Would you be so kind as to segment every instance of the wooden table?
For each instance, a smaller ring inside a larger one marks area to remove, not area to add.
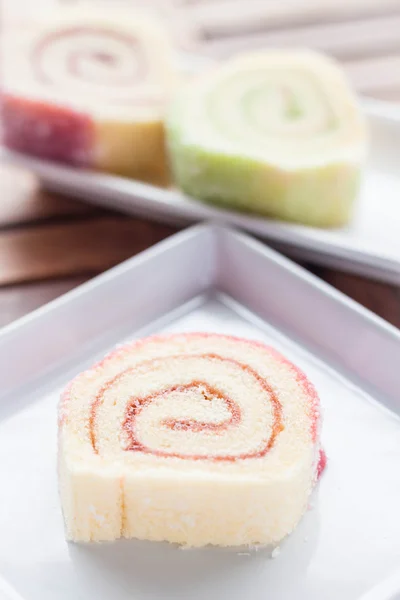
[[[42,190],[33,176],[16,168],[5,166],[0,168],[0,327],[69,290],[97,274],[174,233],[174,228],[101,210]],[[327,269],[308,266],[313,272],[400,328],[400,288]]]
[[[33,176],[16,168],[0,165],[0,326],[4,325],[173,233],[174,228],[101,210],[43,191]],[[329,52],[340,59],[358,91],[382,99],[400,100],[400,0],[326,0],[322,3],[318,0],[275,2],[256,0],[153,0],[172,16],[170,23],[184,23],[184,35],[175,35],[178,43],[208,55],[222,57],[236,51],[268,46],[306,45]],[[327,269],[306,265],[313,272],[400,328],[400,288]],[[19,7],[24,14],[31,8],[37,11],[62,0],[43,0],[37,3],[20,2]],[[18,10],[18,2],[6,3],[11,12]],[[64,0],[72,5],[75,0]]]

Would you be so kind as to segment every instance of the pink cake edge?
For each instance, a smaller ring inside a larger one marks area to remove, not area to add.
[[[71,107],[57,100],[52,101],[39,98],[34,98],[6,90],[2,92],[0,103],[0,111],[2,122],[1,142],[7,149],[21,153],[31,157],[49,160],[62,164],[88,168],[94,166],[95,132],[95,124],[90,114]]]

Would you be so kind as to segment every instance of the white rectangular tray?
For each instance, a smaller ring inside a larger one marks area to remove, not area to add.
[[[196,221],[211,220],[237,226],[269,240],[290,255],[317,263],[400,284],[400,110],[384,103],[369,101],[364,103],[372,135],[371,152],[354,218],[349,226],[334,230],[324,230],[249,216],[234,212],[215,208],[190,198],[175,190],[167,190],[131,180],[99,173],[70,168],[3,150],[3,158],[19,164],[36,173],[47,187],[109,208],[114,208],[124,212],[178,225]]]
[[[400,576],[395,571],[400,564],[400,368],[400,332],[280,255],[242,234],[215,227],[199,226],[178,234],[4,329],[0,335],[0,534],[0,598],[7,600],[205,600],[359,600],[394,600],[400,592]],[[280,555],[272,560],[267,550],[245,554],[215,549],[183,551],[170,545],[123,540],[114,544],[83,546],[65,543],[57,490],[56,465],[56,406],[61,388],[71,377],[121,341],[153,332],[207,330],[249,337],[271,343],[304,369],[319,390],[324,411],[323,442],[329,461],[312,506],[294,533],[282,545]]]

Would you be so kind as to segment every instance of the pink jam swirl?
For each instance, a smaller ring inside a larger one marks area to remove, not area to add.
[[[58,30],[41,38],[34,48],[31,57],[33,69],[39,82],[47,84],[53,84],[43,65],[45,57],[53,45],[62,40],[67,40],[71,42],[71,50],[67,57],[66,64],[67,72],[77,78],[87,79],[87,73],[84,77],[82,66],[86,59],[99,65],[106,66],[110,71],[118,66],[118,56],[105,49],[107,40],[115,40],[124,44],[124,47],[132,58],[132,64],[134,68],[128,76],[113,77],[112,85],[117,86],[131,85],[144,79],[147,69],[144,55],[139,42],[135,37],[125,33],[111,29],[85,26],[77,26]],[[98,36],[101,41],[101,48],[97,51],[84,51],[74,47],[79,36]],[[111,80],[101,82],[103,86],[111,84]],[[59,69],[66,67],[60,64]],[[99,83],[95,78],[93,83]]]
[[[161,457],[170,457],[193,460],[233,461],[252,458],[260,458],[266,455],[274,445],[278,435],[284,428],[283,423],[282,406],[277,395],[266,381],[251,367],[236,360],[211,353],[176,357],[183,361],[187,358],[202,358],[230,363],[251,375],[259,384],[272,406],[273,421],[270,434],[265,440],[261,447],[253,451],[235,455],[230,454],[216,455],[183,454],[176,451],[171,452],[147,447],[138,439],[136,429],[136,420],[142,409],[161,397],[166,400],[170,393],[204,388],[206,394],[212,397],[218,398],[224,402],[230,414],[230,418],[220,423],[207,423],[189,419],[183,420],[168,419],[163,421],[162,425],[171,429],[189,431],[193,433],[206,430],[217,433],[239,425],[242,419],[241,409],[230,397],[214,386],[210,386],[206,381],[194,380],[188,384],[171,386],[143,397],[132,397],[126,407],[124,420],[122,426],[128,440],[126,451],[147,453]],[[104,385],[96,396],[92,404],[89,419],[89,433],[92,446],[95,453],[99,453],[96,429],[98,407],[103,403],[104,394],[111,389],[126,373],[135,373],[135,368],[130,368],[120,373]],[[140,364],[150,368],[155,361],[159,362],[160,358]]]

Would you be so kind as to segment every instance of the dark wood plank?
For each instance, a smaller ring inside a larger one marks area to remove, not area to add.
[[[83,221],[13,230],[0,233],[0,285],[7,285],[29,281],[100,272],[126,259],[166,237],[175,231],[172,227],[156,225],[137,219],[116,216],[96,218]]]
[[[17,285],[10,287],[0,288],[0,328],[19,318],[74,288],[87,280],[89,276],[83,276],[47,282],[43,282],[31,284]]]
[[[308,269],[327,282],[364,306],[400,329],[400,288],[392,285],[376,281],[372,281],[361,277],[326,268],[307,265]]]

